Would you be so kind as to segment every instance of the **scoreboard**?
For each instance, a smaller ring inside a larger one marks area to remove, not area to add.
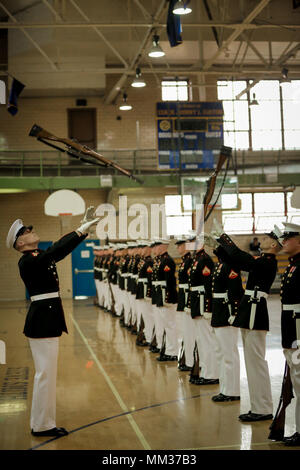
[[[163,102],[158,102],[156,110],[158,149],[158,165],[159,169],[210,169],[214,167],[214,153],[219,153],[220,148],[223,144],[223,109],[222,102],[191,102],[165,101]]]

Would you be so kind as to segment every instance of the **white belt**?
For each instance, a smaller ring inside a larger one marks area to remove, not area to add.
[[[152,285],[155,286],[166,286],[166,281],[152,281]]]
[[[101,271],[101,269],[96,267],[94,267],[94,270],[99,271]]]
[[[138,274],[131,274],[131,276],[133,279],[137,279],[138,278]]]
[[[178,287],[184,289],[189,289],[189,284],[179,284]]]
[[[268,294],[262,291],[257,291],[257,297],[259,300],[262,296],[263,297],[267,299],[268,298]],[[248,296],[252,296],[253,298],[254,294],[254,290],[248,290],[246,289],[244,294]]]
[[[37,301],[47,299],[55,298],[59,297],[59,292],[50,292],[52,293],[48,293],[37,295],[30,297],[31,301]]]
[[[300,312],[300,304],[283,304],[282,307],[284,311],[292,311],[298,313]]]
[[[146,278],[139,278],[138,280],[138,284],[139,283],[143,282],[141,283],[147,283],[148,281],[148,279]]]
[[[227,292],[223,293],[213,293],[213,298],[223,298],[228,300],[228,296]]]
[[[131,274],[128,273],[121,273],[121,277],[127,277]]]
[[[205,290],[205,288],[202,284],[202,286],[196,286],[190,287],[190,291],[192,292],[194,291],[199,292],[203,292],[204,294]]]

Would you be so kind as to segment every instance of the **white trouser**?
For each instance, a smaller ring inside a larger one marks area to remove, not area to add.
[[[178,356],[178,342],[176,324],[176,310],[177,304],[164,304],[164,306],[159,308],[159,311],[161,318],[163,329],[166,334],[166,343],[165,354],[172,356]]]
[[[35,367],[35,372],[33,390],[30,424],[31,428],[34,432],[38,432],[48,430],[56,427],[56,388],[57,366],[59,342],[59,337],[52,338],[28,338],[32,354]]]
[[[105,279],[104,284],[104,307],[109,310],[111,309],[112,301],[110,289],[107,279],[106,281]]]
[[[103,306],[104,302],[104,296],[103,281],[96,279],[96,284],[97,292],[98,302],[99,306]]]
[[[181,314],[181,318],[182,336],[184,345],[185,363],[188,367],[193,367],[194,361],[194,351],[196,340],[194,321],[191,316],[190,311],[176,312]]]
[[[111,283],[111,285],[114,301],[114,307],[116,315],[120,316],[122,310],[121,297],[119,293],[119,289],[118,285]]]
[[[154,318],[152,304],[150,298],[149,300],[144,298],[145,299],[140,299],[141,310],[144,321],[144,332],[145,338],[148,343],[151,343],[152,339],[154,324]]]
[[[176,312],[175,319],[176,323],[176,327],[178,344],[178,351],[176,355],[178,356],[178,360],[180,359],[183,341],[184,341],[183,334],[183,322],[184,312],[177,311],[175,308]],[[174,306],[177,308],[177,305]]]
[[[291,380],[293,387],[293,393],[296,400],[295,415],[296,432],[300,433],[300,349],[294,350],[296,349],[284,349],[283,351],[287,362],[289,366],[290,370],[290,374]]]
[[[136,295],[131,293],[129,293],[129,297],[128,295],[130,305],[131,313],[131,325],[134,325],[137,320],[137,310],[136,299]]]
[[[129,325],[130,318],[131,314],[131,307],[129,297],[131,295],[128,291],[124,290],[123,293],[124,294],[123,298],[124,304],[123,302],[124,308],[124,322],[126,326]]]
[[[200,377],[208,379],[219,379],[219,365],[218,348],[214,331],[210,324],[211,320],[201,317],[197,317],[194,321],[197,346],[198,346],[199,362],[201,366],[201,370]]]
[[[220,327],[214,328],[220,356],[220,371],[219,375],[220,387],[220,393],[230,396],[240,396],[240,360],[238,348],[238,335],[239,331],[238,328],[230,326],[225,327]]]
[[[265,414],[273,414],[273,406],[271,388],[268,364],[265,358],[266,348],[266,337],[267,331],[261,330],[250,330],[241,328],[242,341],[243,341],[244,354],[251,408],[252,413]]]
[[[160,349],[162,345],[163,334],[164,332],[164,327],[160,313],[160,309],[164,307],[157,307],[156,305],[152,305],[155,328],[155,333],[157,345],[157,348]]]

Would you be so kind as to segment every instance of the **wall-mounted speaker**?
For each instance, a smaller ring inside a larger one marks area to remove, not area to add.
[[[87,100],[85,99],[76,99],[76,106],[86,106],[87,104]]]

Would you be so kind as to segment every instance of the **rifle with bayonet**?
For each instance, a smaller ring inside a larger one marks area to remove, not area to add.
[[[143,180],[135,176],[129,171],[123,168],[116,163],[104,157],[104,156],[88,147],[68,138],[61,138],[54,135],[42,128],[35,123],[29,132],[29,136],[36,137],[38,141],[40,141],[47,145],[60,151],[66,153],[72,157],[76,158],[85,163],[96,165],[107,168],[110,167],[141,184],[143,184]],[[57,142],[66,146],[66,148],[62,148],[59,146],[54,144],[53,142]]]

